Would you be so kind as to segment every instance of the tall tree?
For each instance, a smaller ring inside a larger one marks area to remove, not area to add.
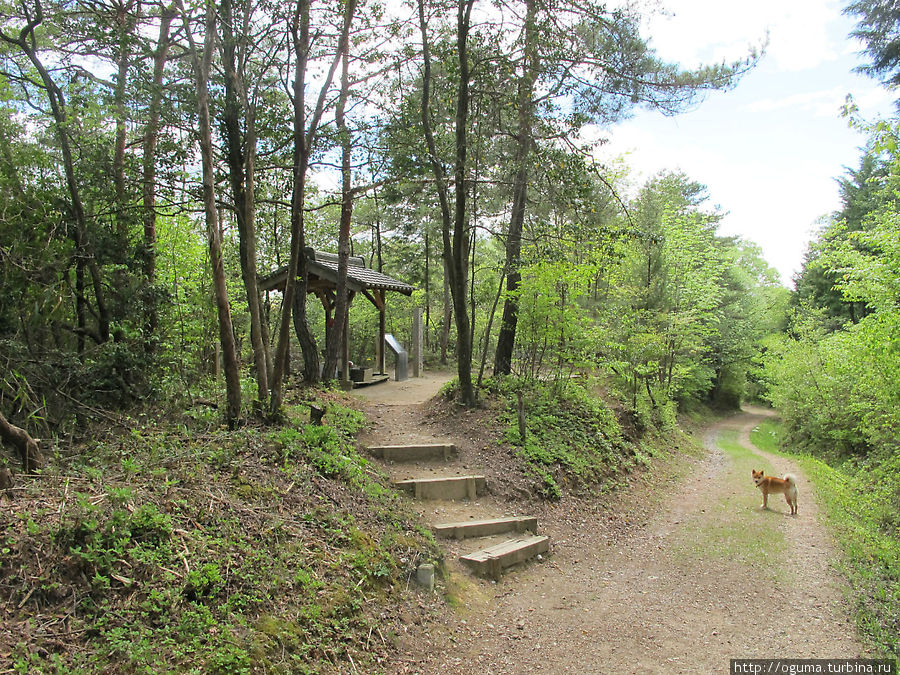
[[[857,300],[851,301],[835,286],[840,275],[823,262],[830,252],[843,246],[853,234],[866,230],[871,226],[870,218],[885,201],[884,187],[887,174],[887,166],[874,150],[868,148],[863,154],[858,169],[848,169],[846,175],[839,179],[841,198],[841,209],[833,214],[808,247],[801,270],[794,279],[795,289],[793,300],[795,305],[805,305],[823,310],[828,321],[830,330],[836,330],[847,322],[857,323],[871,311],[864,303]]]
[[[126,206],[126,191],[127,187],[125,163],[128,115],[126,97],[129,73],[131,68],[132,54],[132,46],[137,19],[135,15],[135,0],[122,0],[114,3],[113,8],[116,33],[116,74],[113,92],[114,113],[116,126],[113,161],[113,179],[115,190],[116,218],[116,234],[122,244],[127,244],[129,236],[129,218]],[[127,251],[127,245],[122,247]]]
[[[467,167],[470,70],[468,43],[474,0],[457,0],[456,41],[457,69],[454,128],[455,145],[453,158],[454,204],[451,213],[450,194],[446,172],[439,156],[434,136],[431,103],[432,69],[429,28],[426,17],[424,0],[418,0],[418,8],[423,60],[421,120],[439,199],[441,216],[444,266],[452,300],[457,333],[457,358],[461,400],[466,405],[474,405],[475,397],[471,369],[473,355],[466,294],[467,287],[469,235],[467,217]]]
[[[859,71],[878,79],[886,85],[894,87],[900,84],[900,5],[893,0],[852,0],[843,12],[858,17],[857,29],[850,34],[865,43],[865,53],[870,57],[870,63],[859,67]]]
[[[235,17],[232,0],[221,0],[222,31],[221,50],[225,90],[225,103],[222,118],[224,132],[225,152],[233,200],[233,207],[238,229],[241,271],[250,315],[250,334],[257,386],[257,396],[263,410],[268,399],[270,363],[268,345],[264,339],[263,314],[257,280],[257,244],[255,195],[257,142],[255,97],[248,92],[244,74],[247,58],[247,49],[243,50],[243,59],[238,58],[238,39],[244,44],[250,43],[251,3],[245,3],[243,16]]]
[[[516,104],[518,114],[511,214],[506,239],[506,295],[494,363],[494,374],[510,374],[518,314],[517,290],[521,279],[521,250],[529,181],[529,164],[534,132],[534,88],[539,74],[537,10],[539,0],[524,0],[526,9],[522,40],[524,48],[520,74],[517,85],[518,92]]]
[[[157,151],[161,120],[165,68],[171,43],[170,34],[171,23],[175,15],[174,6],[161,6],[159,32],[153,56],[153,68],[148,116],[143,138],[142,177],[143,234],[141,255],[143,271],[147,286],[152,289],[156,283],[157,209]],[[151,291],[146,300],[145,347],[146,351],[153,351],[159,319],[156,294]]]
[[[180,0],[177,0],[185,26],[185,30],[190,46],[190,55],[193,65],[197,97],[196,101],[198,122],[197,137],[201,155],[203,203],[217,312],[226,386],[226,405],[225,418],[229,426],[234,426],[241,416],[241,392],[238,354],[235,341],[226,281],[222,247],[222,237],[215,192],[215,162],[210,111],[209,77],[216,38],[216,13],[214,4],[206,4],[203,48],[201,53],[195,42],[191,20]]]
[[[512,207],[507,235],[507,291],[494,365],[495,374],[509,374],[515,338],[517,310],[516,290],[520,277],[519,272],[522,229],[525,223],[530,156],[538,126],[547,140],[576,139],[582,126],[590,123],[608,126],[621,120],[640,104],[672,115],[691,105],[704,91],[732,86],[740,74],[756,61],[756,53],[729,66],[723,64],[687,71],[659,59],[640,33],[641,17],[631,7],[612,9],[601,3],[544,2],[540,0],[525,0],[525,13],[518,41],[521,46],[517,78],[515,153]]]
[[[350,39],[341,39],[338,50],[342,62],[339,93],[335,111],[335,121],[341,153],[341,203],[338,236],[338,264],[335,299],[334,316],[330,326],[326,326],[326,352],[323,371],[324,377],[330,379],[337,367],[340,349],[343,342],[349,315],[349,297],[347,283],[350,248],[350,233],[353,210],[353,199],[351,165],[352,153],[352,141],[346,119],[346,108],[350,92]],[[356,7],[356,0],[348,0],[345,6],[345,34],[349,35],[349,24],[352,20]]]
[[[311,112],[307,113],[306,89],[308,69],[313,65],[314,47],[311,31],[311,5],[309,0],[297,0],[291,19],[290,31],[293,49],[294,66],[293,89],[293,146],[290,255],[272,377],[270,384],[270,409],[274,415],[280,411],[283,395],[283,381],[287,360],[292,317],[302,351],[304,362],[304,377],[307,382],[319,381],[319,359],[315,339],[310,331],[306,317],[306,297],[308,280],[306,255],[305,212],[308,168],[318,139],[327,100],[345,42],[349,39],[353,16],[349,9],[355,10],[355,3],[349,3],[342,14],[336,47],[321,81],[319,92]]]

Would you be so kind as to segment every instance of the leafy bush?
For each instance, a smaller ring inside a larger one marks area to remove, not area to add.
[[[572,380],[545,383],[535,380],[524,381],[513,378],[494,378],[488,382],[489,389],[504,398],[506,405],[502,418],[506,422],[505,440],[519,449],[518,454],[525,461],[526,471],[536,479],[538,493],[549,499],[558,499],[563,495],[560,481],[577,486],[591,486],[599,484],[634,466],[634,450],[624,442],[621,428],[614,414],[602,400],[590,394],[585,385]],[[524,440],[520,434],[518,416],[518,391],[522,391],[526,420],[526,434]]]
[[[900,525],[897,515],[900,511],[900,455],[893,454],[884,458],[869,457],[861,461],[847,460],[832,466],[813,456],[803,455],[797,457],[809,477],[816,485],[830,525],[834,528],[842,553],[841,569],[849,580],[855,600],[857,624],[862,632],[884,653],[896,658],[900,655]],[[765,422],[750,437],[757,446],[770,451],[779,451],[785,441],[782,427],[774,422]]]

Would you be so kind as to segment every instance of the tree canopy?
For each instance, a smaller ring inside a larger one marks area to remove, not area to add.
[[[277,420],[287,376],[298,371],[308,384],[340,375],[345,332],[355,363],[374,359],[374,315],[351,302],[345,274],[352,254],[419,286],[414,298],[390,303],[387,328],[405,335],[413,306],[424,306],[429,359],[456,361],[463,402],[475,404],[485,372],[541,378],[571,370],[605,372],[620,380],[632,406],[653,410],[720,390],[727,367],[751,358],[754,331],[723,331],[721,318],[741,293],[756,293],[759,281],[745,265],[747,246],[716,235],[717,214],[703,210],[702,188],[683,175],[660,175],[631,197],[625,164],[600,165],[580,133],[588,123],[609,130],[641,106],[672,115],[700,102],[707,91],[733,87],[759,56],[686,70],[655,55],[636,9],[532,0],[496,8],[471,0],[448,4],[424,0],[406,9],[369,3],[298,2],[280,6],[228,0],[206,5],[29,0],[0,6],[0,102],[6,113],[0,125],[0,237],[5,293],[0,302],[0,352],[8,367],[1,400],[16,419],[38,414],[50,425],[64,425],[88,405],[118,405],[170,393],[174,385],[198,392],[213,376],[224,375],[228,425],[250,414]],[[306,247],[338,252],[338,289],[307,304]],[[284,265],[291,280],[282,293],[260,292],[257,278]],[[736,374],[735,397],[745,385]]]

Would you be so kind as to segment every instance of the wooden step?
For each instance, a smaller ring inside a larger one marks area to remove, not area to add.
[[[367,448],[371,454],[386,461],[400,462],[439,459],[446,461],[457,455],[457,447],[453,444],[420,444],[416,445],[401,445],[371,446]]]
[[[477,574],[499,580],[503,569],[524,561],[549,551],[549,536],[532,536],[512,540],[478,551],[460,557],[460,561],[466,564]]]
[[[521,533],[528,531],[537,534],[537,517],[531,517],[517,516],[475,521],[476,520],[450,523],[435,524],[432,529],[435,535],[439,537],[461,539],[488,536],[510,532]]]
[[[394,482],[397,488],[405,490],[413,494],[416,499],[449,500],[473,499],[486,491],[486,478],[482,475],[473,475],[442,478],[413,479]]]

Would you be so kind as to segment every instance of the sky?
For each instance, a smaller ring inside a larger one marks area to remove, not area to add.
[[[856,20],[841,13],[845,3],[828,0],[759,0],[737,3],[714,0],[664,0],[665,13],[657,12],[647,18],[646,31],[659,56],[688,68],[704,63],[738,60],[769,37],[762,61],[729,92],[714,92],[692,110],[668,119],[657,112],[640,111],[631,119],[604,131],[608,139],[600,158],[624,155],[637,184],[662,170],[679,170],[708,187],[709,203],[726,213],[719,230],[722,235],[737,235],[761,245],[765,259],[779,271],[783,283],[791,288],[794,275],[800,268],[807,245],[824,217],[841,207],[837,179],[858,166],[866,136],[849,127],[840,110],[850,93],[866,119],[884,118],[893,112],[893,95],[872,78],[852,72],[864,61],[861,44],[849,37]]]

